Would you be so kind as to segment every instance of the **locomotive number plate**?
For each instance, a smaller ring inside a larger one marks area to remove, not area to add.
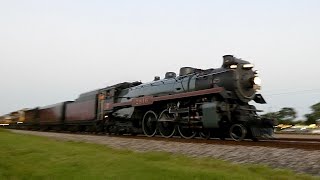
[[[145,97],[136,98],[132,99],[132,106],[140,106],[153,104],[153,97],[151,96],[143,96]]]

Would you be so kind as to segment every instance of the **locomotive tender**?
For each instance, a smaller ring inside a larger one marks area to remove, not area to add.
[[[182,67],[178,76],[173,72],[166,72],[164,80],[157,77],[153,81],[148,83],[134,82],[130,83],[126,82],[81,94],[75,101],[68,101],[49,106],[28,110],[29,116],[24,118],[24,122],[19,122],[18,126],[22,127],[66,129],[75,128],[79,131],[91,130],[119,134],[144,134],[151,137],[157,134],[167,138],[177,135],[188,139],[194,137],[198,134],[205,139],[216,135],[222,139],[230,137],[237,141],[249,138],[255,140],[272,137],[273,127],[273,120],[262,118],[257,115],[258,110],[248,103],[253,100],[257,103],[266,103],[262,96],[256,93],[260,88],[261,81],[258,76],[258,72],[253,70],[253,64],[230,55],[224,55],[221,68],[204,70],[190,67]]]

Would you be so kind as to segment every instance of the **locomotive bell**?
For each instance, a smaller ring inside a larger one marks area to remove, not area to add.
[[[160,77],[159,76],[155,76],[154,79],[154,81],[156,81],[160,80]]]

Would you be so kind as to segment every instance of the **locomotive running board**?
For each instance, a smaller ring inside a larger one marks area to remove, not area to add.
[[[220,87],[215,87],[217,88],[214,88],[202,90],[195,91],[182,93],[157,97],[151,96],[145,96],[137,98],[133,98],[131,101],[120,103],[105,103],[104,108],[104,110],[111,110],[111,109],[116,107],[131,106],[135,107],[142,106],[151,105],[155,102],[163,101],[168,100],[179,99],[183,98],[199,96],[203,95],[214,94],[219,93],[224,91],[224,88]]]

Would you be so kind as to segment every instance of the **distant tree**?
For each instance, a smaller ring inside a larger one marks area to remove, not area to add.
[[[267,118],[276,119],[279,125],[280,124],[291,124],[291,125],[295,124],[294,120],[296,117],[297,112],[293,109],[295,108],[285,107],[279,111],[275,112],[271,112],[261,115],[263,117]]]
[[[274,119],[274,118],[278,119],[278,112],[270,112],[268,113],[260,115],[265,118],[269,118]]]
[[[306,114],[305,116],[307,119],[305,123],[308,125],[313,124],[315,124],[317,119],[315,118],[313,118],[315,117],[311,115],[313,114]]]
[[[295,119],[297,114],[295,110],[293,109],[295,108],[285,107],[283,108],[278,112],[278,116],[279,120],[284,121],[291,122]]]
[[[307,118],[306,123],[307,124],[315,124],[316,122],[316,120],[320,119],[320,102],[311,106],[312,112],[310,114],[306,114],[305,117]]]

